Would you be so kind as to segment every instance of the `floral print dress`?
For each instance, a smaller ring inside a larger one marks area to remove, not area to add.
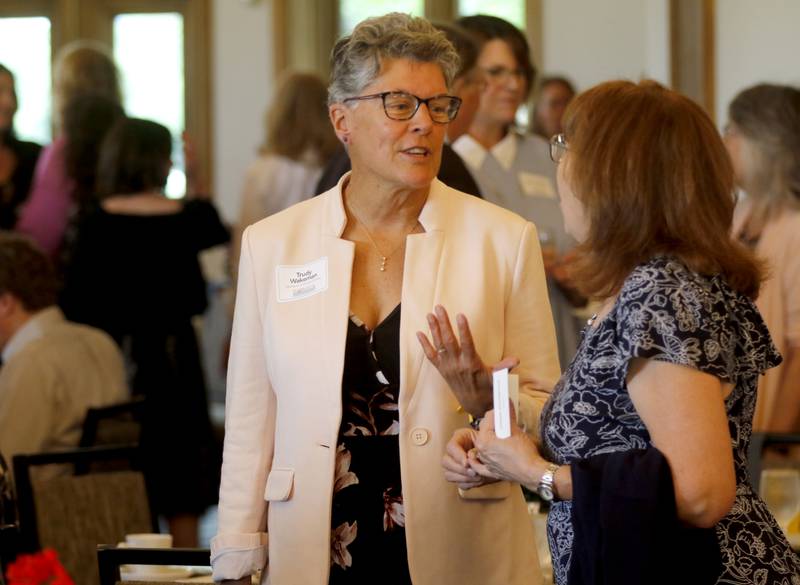
[[[405,536],[405,523],[399,459],[399,352],[400,308],[399,304],[372,332],[355,315],[351,315],[348,326],[342,388],[343,410],[336,455],[336,474],[333,493],[331,536],[331,566],[329,584],[334,585],[380,584],[385,585],[410,585]]]
[[[542,414],[541,428],[546,457],[563,465],[598,454],[647,448],[651,438],[632,402],[625,382],[631,358],[649,358],[692,367],[735,384],[725,400],[737,479],[736,500],[730,512],[715,526],[724,568],[716,583],[732,585],[800,585],[800,561],[761,499],[752,490],[746,465],[759,374],[781,362],[762,319],[752,301],[733,291],[721,276],[705,277],[689,271],[683,264],[668,258],[656,258],[636,268],[626,280],[611,312],[594,328],[586,326],[577,355],[557,385]],[[573,538],[570,501],[561,501],[554,504],[548,517],[548,535],[557,585],[566,585]]]

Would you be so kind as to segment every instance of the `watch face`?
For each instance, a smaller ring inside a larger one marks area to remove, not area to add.
[[[543,485],[538,488],[538,494],[543,501],[549,502],[553,500],[554,495],[552,489],[548,486]]]

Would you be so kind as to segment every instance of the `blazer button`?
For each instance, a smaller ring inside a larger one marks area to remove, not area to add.
[[[423,428],[418,427],[411,430],[411,437],[412,441],[415,445],[420,446],[424,445],[428,442],[429,436],[429,432]]]

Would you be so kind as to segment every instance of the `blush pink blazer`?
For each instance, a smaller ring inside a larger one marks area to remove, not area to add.
[[[336,448],[342,408],[341,387],[355,244],[341,238],[346,222],[340,184],[331,190],[248,227],[243,237],[227,388],[226,427],[218,532],[211,545],[214,580],[237,578],[264,568],[262,583],[281,585],[328,585],[330,562],[331,508]],[[541,582],[533,530],[519,486],[503,482],[462,493],[445,479],[440,465],[445,446],[455,430],[467,424],[467,419],[441,375],[425,358],[414,332],[427,331],[425,315],[437,304],[443,304],[451,314],[464,313],[469,320],[478,351],[486,363],[495,363],[505,356],[520,357],[520,417],[531,432],[538,433],[538,417],[550,386],[560,375],[555,336],[535,225],[504,209],[456,191],[435,180],[419,220],[426,232],[407,237],[401,299],[400,354],[399,443],[409,565],[414,585],[527,585]],[[288,302],[278,302],[281,288],[275,278],[280,266],[305,266],[324,257],[327,262],[327,282],[317,281],[316,295]]]

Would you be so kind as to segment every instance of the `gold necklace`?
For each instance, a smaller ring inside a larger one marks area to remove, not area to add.
[[[383,254],[366,226],[358,217],[351,207],[349,211],[358,224],[362,227],[370,242],[379,255],[381,259],[380,267],[379,268],[381,272],[385,272],[388,259],[390,257],[405,244],[407,236],[413,232],[417,225],[418,221],[414,223],[410,230],[404,236],[400,243],[387,254]]]

